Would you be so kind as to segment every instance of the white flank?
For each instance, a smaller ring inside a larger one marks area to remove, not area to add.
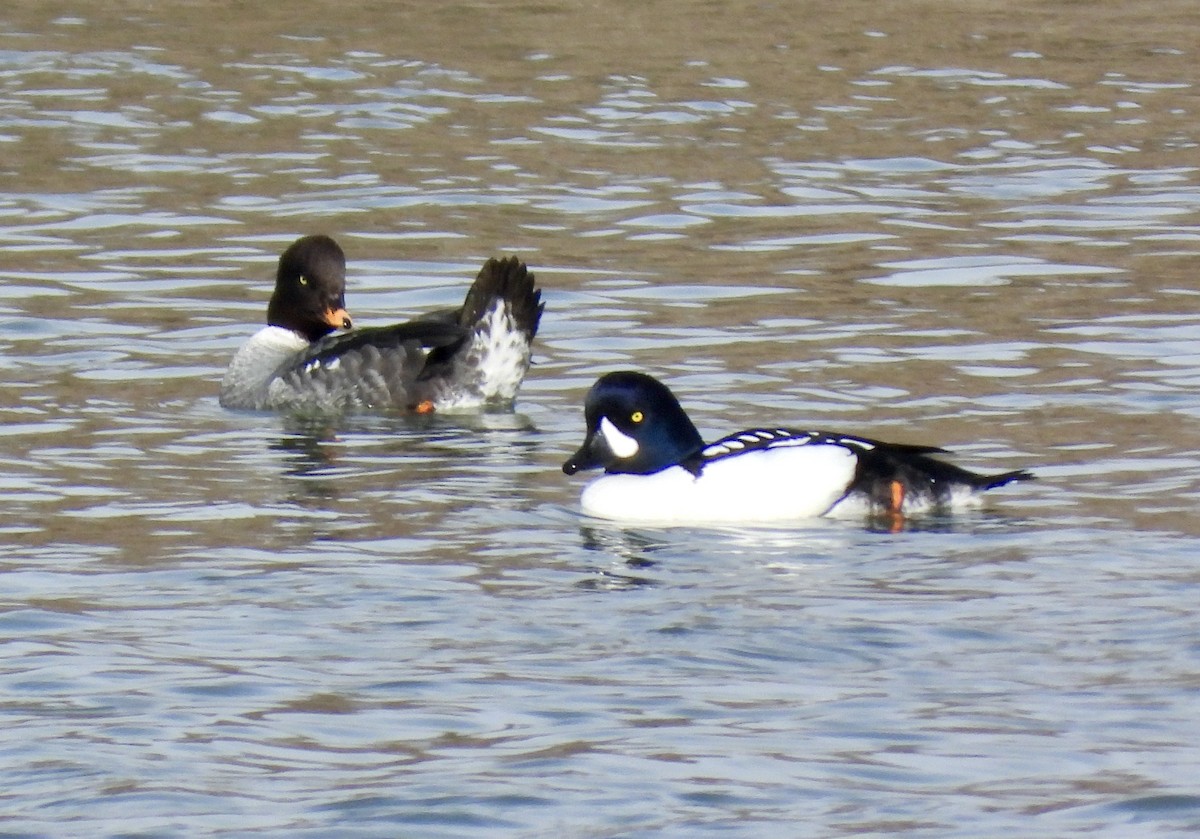
[[[982,507],[983,499],[979,493],[965,485],[952,488],[948,498],[939,501],[929,494],[905,494],[901,512],[905,515],[921,515],[935,510],[944,511],[963,511]],[[839,502],[827,513],[829,517],[838,519],[859,518],[874,511],[870,500],[861,494],[856,494]]]
[[[611,451],[619,458],[631,458],[639,452],[639,444],[635,439],[623,433],[612,424],[607,417],[603,417],[599,425],[600,432]]]
[[[498,301],[477,324],[469,346],[466,351],[459,354],[446,389],[436,399],[437,411],[442,412],[465,411],[474,410],[487,403],[507,403],[514,399],[530,364],[530,343],[516,326],[506,302]]]
[[[498,301],[478,322],[468,348],[457,356],[446,388],[436,398],[436,408],[440,412],[472,411],[487,403],[507,403],[514,400],[530,364],[530,343],[516,326],[506,302]]]
[[[681,467],[673,467],[651,475],[605,475],[587,485],[580,502],[585,514],[617,520],[667,524],[693,524],[786,521],[822,516],[837,503],[854,477],[857,459],[853,452],[839,445],[809,445],[747,452],[708,463],[698,479]]]
[[[481,381],[480,390],[486,400],[514,398],[528,369],[530,352],[527,339],[517,328],[510,314],[508,303],[500,302],[487,313],[476,333],[470,355],[476,357]]]

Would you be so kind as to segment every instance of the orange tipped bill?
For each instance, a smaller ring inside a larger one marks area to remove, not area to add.
[[[349,329],[352,325],[351,319],[347,311],[343,308],[333,309],[332,308],[323,313],[323,321],[329,326],[334,329]]]

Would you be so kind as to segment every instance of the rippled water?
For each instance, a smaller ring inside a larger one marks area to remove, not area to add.
[[[321,3],[62,6],[14,0],[0,12],[0,555],[0,831],[6,835],[569,836],[1193,836],[1200,827],[1200,541],[1200,349],[1200,187],[1193,4],[719,4],[438,4],[352,8]],[[599,373],[632,366],[667,379],[709,437],[749,424],[814,426],[947,446],[977,469],[1034,468],[1040,481],[1000,491],[986,510],[886,534],[852,521],[758,530],[624,529],[578,515],[580,482],[557,468],[582,438],[581,396]],[[466,418],[361,417],[324,427],[220,410],[215,389],[230,354],[261,320],[278,251],[306,232],[331,232],[347,248],[355,323],[380,324],[455,303],[486,256],[516,252],[534,268],[548,300],[535,363],[515,413]]]

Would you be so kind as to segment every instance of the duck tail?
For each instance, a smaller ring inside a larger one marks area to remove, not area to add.
[[[974,488],[980,491],[984,491],[1004,486],[1014,482],[1035,480],[1036,476],[1027,470],[1016,470],[1007,472],[989,475],[973,475],[973,482]]]
[[[467,294],[461,309],[452,316],[467,337],[455,345],[437,348],[429,354],[419,379],[440,394],[430,398],[439,405],[511,404],[531,363],[531,345],[538,328],[544,305],[541,300],[541,291],[535,288],[534,276],[517,257],[490,258],[484,265]]]
[[[900,499],[906,499],[905,506],[951,507],[955,500],[1020,481],[1034,480],[1035,475],[1025,469],[989,474],[978,473],[930,455],[944,454],[944,450],[880,443],[868,453],[860,455],[858,471],[850,490],[864,494],[878,509],[887,510],[899,506],[894,499],[898,491]],[[967,490],[967,496],[960,493]]]
[[[527,341],[532,341],[537,331],[544,306],[541,300],[541,291],[535,288],[535,277],[516,256],[502,258],[490,258],[483,266],[465,298],[459,321],[461,326],[473,330],[482,326],[498,305],[503,305],[514,329],[524,335]]]

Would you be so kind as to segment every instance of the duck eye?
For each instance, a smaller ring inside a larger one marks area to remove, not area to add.
[[[631,416],[631,421],[634,423],[638,423],[643,422],[644,416],[643,412],[639,411],[634,411]]]
[[[308,280],[306,276],[300,275],[298,278],[298,283],[302,286],[307,286]]]

